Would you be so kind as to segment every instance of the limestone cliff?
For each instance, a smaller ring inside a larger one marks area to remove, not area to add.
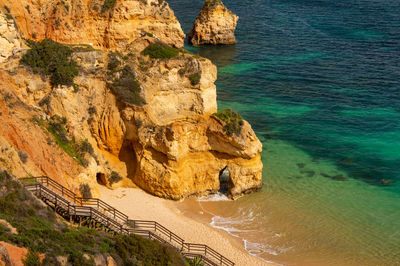
[[[261,187],[262,181],[261,144],[248,123],[244,120],[236,121],[232,132],[230,122],[214,114],[217,110],[215,81],[217,77],[217,69],[209,60],[167,45],[159,35],[146,34],[142,36],[131,36],[132,42],[125,38],[126,46],[119,42],[114,52],[102,48],[107,46],[98,45],[103,49],[96,50],[86,45],[69,46],[72,51],[72,59],[77,63],[79,74],[74,80],[74,86],[52,85],[45,76],[40,76],[21,63],[21,52],[7,59],[5,63],[0,65],[0,92],[3,96],[0,100],[2,119],[8,126],[0,128],[0,145],[8,149],[0,152],[0,164],[20,176],[46,174],[73,188],[78,188],[79,184],[86,183],[92,187],[95,196],[98,184],[109,186],[138,186],[155,195],[176,200],[191,195],[200,195],[217,192],[226,181],[230,197],[235,197]],[[24,162],[18,151],[27,152],[28,160]],[[25,35],[34,29],[26,24]],[[167,33],[176,27],[165,24]],[[228,173],[228,178],[220,179],[221,172]],[[120,3],[136,2],[141,6],[143,1],[124,1]],[[87,153],[71,151],[74,147]],[[135,18],[139,21],[147,19],[139,17]],[[11,12],[15,7],[10,5]],[[24,48],[22,54],[28,51]]]
[[[178,21],[172,11],[164,0],[90,0],[17,0],[0,0],[0,6],[5,8],[4,12],[14,17],[23,38],[41,40],[45,38],[52,39],[59,42],[73,44],[81,43],[92,44],[95,48],[116,50],[123,48],[129,43],[144,34],[149,33],[156,36],[165,43],[179,47],[183,47],[184,34]]]
[[[21,47],[21,40],[18,32],[16,28],[13,20],[11,16],[6,14],[0,13],[0,63],[4,62],[7,58],[18,52]]]
[[[196,46],[198,45],[209,44],[215,45],[220,44],[236,44],[236,39],[234,33],[236,28],[237,22],[239,17],[231,12],[229,9],[227,9],[221,0],[206,0],[202,9],[195,21],[192,29],[189,35],[189,39],[190,43]]]

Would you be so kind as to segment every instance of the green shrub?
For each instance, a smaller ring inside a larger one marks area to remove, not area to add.
[[[95,107],[92,106],[88,108],[88,112],[90,116],[91,114],[91,116],[97,114],[97,111]]]
[[[68,262],[71,263],[72,266],[94,266],[95,264],[93,259],[92,258],[89,260],[85,258],[81,252],[77,251],[71,251],[68,257]]]
[[[192,73],[189,77],[190,82],[191,80],[191,85],[194,85],[192,86],[199,84],[201,78],[201,74],[198,72],[193,74]]]
[[[119,175],[120,174],[114,171],[113,170],[110,176],[109,181],[111,185],[114,183],[116,183],[122,180],[122,177]]]
[[[24,266],[41,266],[40,258],[38,254],[39,253],[33,252],[30,250],[26,257],[23,261]]]
[[[178,55],[179,54],[179,50],[170,46],[167,45],[160,42],[156,42],[158,43],[151,44],[145,48],[142,52],[143,55],[148,55],[152,58],[159,59],[169,59],[174,57]]]
[[[157,242],[145,239],[134,235],[128,236],[115,235],[83,227],[71,227],[57,219],[52,209],[44,207],[31,193],[26,191],[17,180],[6,172],[0,170],[0,218],[7,221],[18,230],[18,234],[14,235],[4,226],[0,225],[0,241],[4,241],[28,248],[31,254],[27,258],[28,265],[60,265],[56,260],[56,256],[68,256],[68,262],[72,265],[93,265],[93,259],[85,259],[84,254],[94,255],[99,253],[104,254],[110,254],[120,265],[186,265],[177,250],[163,245]],[[45,258],[41,264],[37,264],[37,252],[45,254]]]
[[[113,8],[115,6],[116,2],[116,0],[105,0],[102,8],[102,12],[105,12],[111,8]]]
[[[81,194],[83,198],[92,198],[92,195],[90,186],[87,184],[80,184],[80,185],[79,189]]]
[[[27,161],[29,156],[24,151],[20,150],[18,150],[18,155],[21,161],[21,162],[25,164]]]
[[[116,241],[114,245],[114,249],[119,251],[119,255],[123,261],[123,265],[137,265],[137,261],[141,261],[145,265],[184,265],[182,261],[183,260],[178,252],[174,249],[160,244],[154,241],[143,239],[142,237],[134,235],[116,235]],[[131,256],[133,252],[134,256]]]
[[[52,86],[63,85],[71,86],[73,83],[74,77],[78,75],[77,64],[71,59],[72,51],[69,47],[53,41],[46,39],[40,42],[35,42],[28,39],[28,44],[30,49],[22,58],[20,62],[32,68],[35,73],[39,73],[46,76],[50,76],[50,81]]]
[[[13,20],[13,16],[11,14],[7,13],[5,14],[7,19],[9,20]]]
[[[117,53],[111,52],[108,56],[108,63],[107,67],[109,71],[113,72],[117,70],[118,66],[119,68],[121,64],[121,61]]]
[[[87,139],[85,140],[84,140],[80,143],[78,147],[78,151],[81,153],[88,153],[92,155],[94,154],[94,150],[92,146],[88,141]]]
[[[196,256],[189,264],[191,265],[189,266],[204,266],[204,264],[201,257],[200,256]]]
[[[140,96],[141,88],[140,84],[137,80],[135,74],[131,68],[127,64],[119,71],[119,75],[116,76],[111,83],[108,83],[108,85],[112,90],[113,92],[121,97],[121,99],[129,103],[137,105],[141,105],[145,104],[145,100]]]
[[[244,123],[242,118],[241,115],[231,109],[226,109],[212,115],[223,121],[225,124],[223,128],[225,132],[229,135],[235,134],[239,134]]]
[[[75,138],[70,137],[66,129],[67,120],[58,116],[52,116],[46,127],[49,132],[54,136],[56,144],[62,148],[66,153],[77,161],[81,165],[85,167],[88,166],[88,162],[85,158],[85,153],[89,153],[93,156],[94,152],[93,148],[89,142],[85,140],[80,143],[76,142]]]

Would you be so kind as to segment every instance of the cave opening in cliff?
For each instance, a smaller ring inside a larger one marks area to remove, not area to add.
[[[228,192],[228,186],[230,179],[230,173],[226,165],[220,172],[219,175],[220,186],[219,191],[220,193],[227,194]]]
[[[98,184],[105,186],[106,186],[107,183],[106,176],[104,173],[100,173],[100,172],[96,174],[96,179]]]
[[[125,139],[122,146],[118,157],[120,161],[125,163],[127,173],[127,177],[134,181],[135,176],[138,163],[138,159],[137,159],[134,147],[134,143],[132,141],[128,140]]]

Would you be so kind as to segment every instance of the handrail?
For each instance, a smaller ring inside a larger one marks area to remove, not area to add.
[[[182,254],[189,258],[200,257],[205,265],[224,265],[233,266],[234,263],[213,249],[204,244],[186,243],[182,238],[155,221],[135,220],[128,219],[127,215],[119,211],[105,202],[97,198],[86,198],[80,197],[72,191],[66,188],[57,182],[46,176],[36,177],[20,178],[21,182],[27,187],[34,187],[40,194],[44,192],[50,195],[54,198],[56,208],[58,203],[62,203],[67,208],[68,214],[77,215],[78,212],[89,213],[89,217],[96,220],[97,216],[102,224],[105,220],[107,226],[111,229],[120,233],[140,235],[147,238],[157,240],[180,249]],[[122,224],[117,221],[117,219],[122,221]],[[125,224],[130,227],[124,227]]]
[[[102,209],[106,213],[107,213],[111,216],[120,220],[125,224],[128,220],[128,216],[113,207],[100,199],[96,198],[87,198],[79,197],[76,193],[66,188],[57,182],[46,176],[42,176],[40,177],[35,177],[21,178],[22,182],[33,180],[39,183],[46,184],[62,194],[68,198],[76,204],[81,205],[86,205],[97,206],[98,209]]]
[[[134,229],[129,229],[133,232],[139,230],[144,230],[149,229],[160,233],[170,241],[168,242],[174,243],[178,246],[183,249],[185,241],[180,237],[157,222],[153,221],[137,220],[128,220],[128,225],[132,227]]]
[[[44,191],[48,194],[49,194],[54,198],[56,206],[62,203],[68,208],[68,212],[72,210],[72,213],[76,215],[79,211],[89,213],[89,218],[93,218],[96,216],[100,217],[105,220],[107,221],[107,225],[111,225],[117,229],[118,229],[121,233],[123,229],[123,225],[106,215],[96,209],[89,206],[84,206],[70,205],[70,202],[53,191],[45,186],[39,183],[35,184],[36,190],[39,188],[39,196]]]
[[[193,260],[194,259],[197,257],[201,257],[200,258],[204,264],[208,266],[209,265],[213,266],[216,265],[215,262],[212,261],[206,257],[200,254],[194,253],[183,253],[184,256],[188,258]]]
[[[228,259],[223,256],[219,253],[206,245],[202,244],[188,243],[184,243],[185,248],[188,250],[188,253],[192,253],[192,252],[204,254],[204,256],[207,256],[208,255],[215,259],[216,261],[222,265],[234,265],[234,263]]]

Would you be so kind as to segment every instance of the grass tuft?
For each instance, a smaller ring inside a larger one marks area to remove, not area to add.
[[[105,0],[103,5],[102,7],[102,11],[103,13],[114,7],[116,3],[116,0]]]
[[[151,57],[149,58],[158,59],[169,59],[175,57],[179,54],[179,50],[176,48],[167,45],[160,42],[156,42],[158,43],[151,44],[145,48],[142,52],[143,55],[148,55]]]
[[[212,115],[223,121],[225,124],[223,128],[226,133],[230,136],[233,134],[239,134],[241,131],[242,127],[244,123],[242,118],[241,115],[231,109],[225,109],[217,113],[215,113]]]
[[[120,174],[114,171],[113,170],[109,179],[109,183],[112,185],[113,184],[121,181],[122,179],[123,178],[119,175]]]
[[[198,73],[191,74],[189,77],[190,82],[191,80],[191,85],[194,86],[198,84],[199,84],[201,78],[201,74],[197,72]]]
[[[132,104],[141,106],[141,105],[145,104],[145,100],[140,96],[141,87],[132,68],[128,65],[123,65],[123,60],[118,57],[121,56],[115,53],[110,53],[108,61],[109,61],[108,66],[108,78],[112,81],[108,83],[108,87],[124,101]]]
[[[74,137],[70,137],[66,129],[67,122],[66,118],[62,118],[58,116],[52,116],[50,120],[46,126],[47,130],[54,136],[56,144],[62,148],[66,153],[77,161],[81,166],[88,167],[88,162],[85,158],[85,153],[94,154],[93,148],[90,143],[86,140],[80,141],[82,142],[77,142]],[[40,123],[44,123],[43,121]]]
[[[31,40],[27,41],[30,48],[27,53],[22,56],[21,63],[30,67],[31,67],[34,73],[38,73],[46,76],[50,76],[50,81],[52,86],[63,85],[72,86],[74,83],[74,77],[78,75],[77,65],[76,62],[71,59],[72,52],[71,48],[51,40],[46,39],[40,42],[35,42]]]

